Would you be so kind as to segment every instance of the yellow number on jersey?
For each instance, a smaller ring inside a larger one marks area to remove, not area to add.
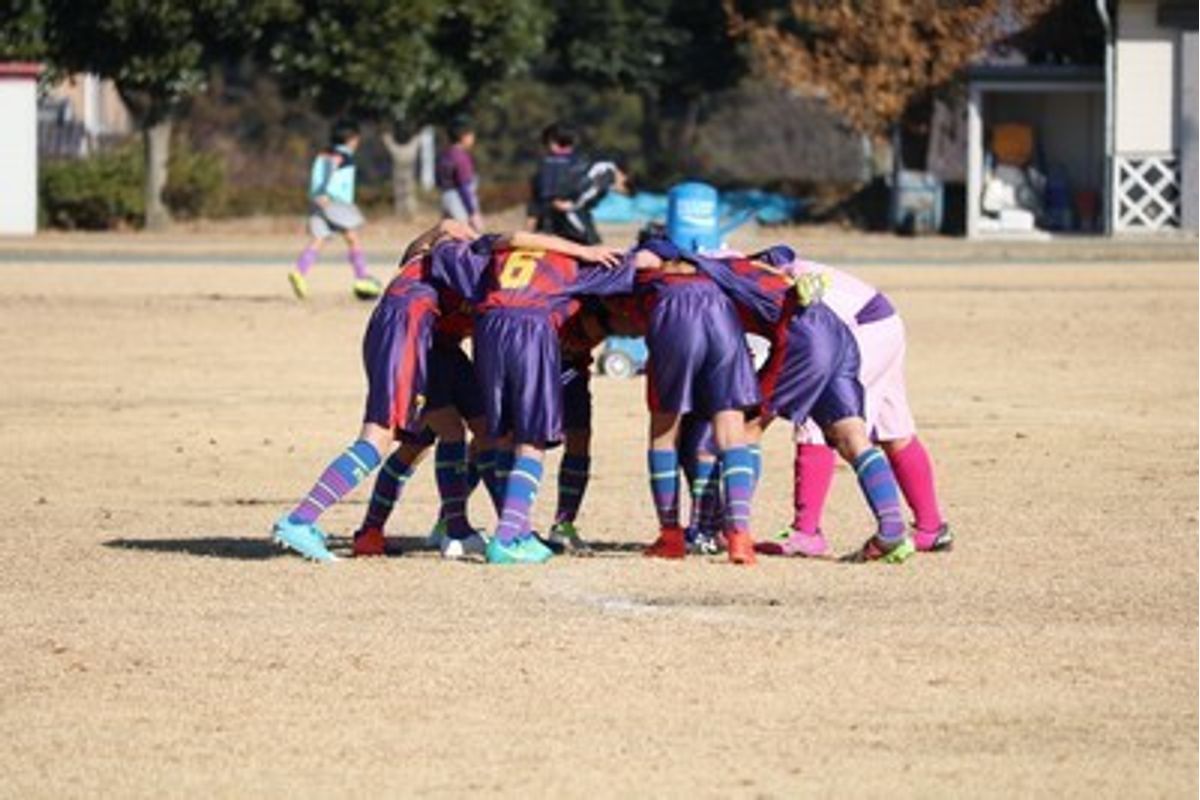
[[[499,276],[499,284],[502,289],[521,289],[529,284],[535,272],[537,262],[546,252],[542,250],[532,250],[519,249],[511,251],[505,261]]]

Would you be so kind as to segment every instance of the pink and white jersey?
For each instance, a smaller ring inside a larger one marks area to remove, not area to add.
[[[879,293],[875,287],[843,271],[815,262],[799,258],[781,268],[793,276],[807,273],[814,273],[827,276],[828,282],[821,301],[832,310],[849,327],[854,328],[862,324],[857,318],[859,314]]]
[[[800,258],[787,246],[776,246],[750,257],[768,263],[792,275],[814,273],[826,276],[828,281],[821,302],[832,310],[853,332],[860,354],[859,378],[865,390],[864,411],[869,434],[877,441],[895,441],[915,435],[915,424],[908,404],[905,377],[906,336],[903,322],[886,297],[874,287],[850,274],[825,265]],[[811,419],[796,425],[796,440],[805,443],[825,443],[820,429]]]

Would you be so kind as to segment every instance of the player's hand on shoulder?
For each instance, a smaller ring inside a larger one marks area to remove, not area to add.
[[[475,229],[468,223],[453,219],[445,219],[439,225],[440,231],[446,235],[457,240],[464,241],[469,241],[475,239],[478,235]]]
[[[580,260],[594,263],[612,268],[621,264],[624,254],[623,250],[601,245],[593,245],[581,247]]]

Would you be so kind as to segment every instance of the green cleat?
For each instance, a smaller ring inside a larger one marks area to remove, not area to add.
[[[357,279],[353,282],[352,291],[356,298],[362,300],[371,300],[379,297],[382,292],[382,286],[378,280],[369,276],[364,278]]]
[[[308,296],[308,287],[306,277],[299,272],[294,270],[288,273],[288,279],[295,295],[298,299],[305,300]]]
[[[876,536],[870,537],[860,550],[841,558],[842,561],[852,563],[863,563],[876,561],[889,564],[901,564],[916,553],[916,549],[910,537],[906,535],[896,543],[888,543]]]
[[[570,555],[584,557],[593,555],[593,551],[587,543],[580,535],[574,523],[570,521],[557,522],[551,527],[549,535],[549,542],[552,549],[556,546],[563,552]]]

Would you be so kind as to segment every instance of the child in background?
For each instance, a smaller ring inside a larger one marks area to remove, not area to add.
[[[441,209],[444,217],[468,223],[477,232],[482,232],[484,224],[478,198],[478,179],[471,153],[475,143],[476,135],[470,123],[463,117],[452,122],[447,131],[451,144],[439,155],[436,172],[436,184],[441,193]]]
[[[309,294],[307,274],[317,262],[320,251],[329,237],[336,233],[342,236],[348,246],[348,259],[354,273],[353,293],[361,299],[372,299],[380,296],[381,284],[368,273],[365,255],[358,231],[366,221],[354,202],[356,172],[355,157],[360,141],[359,129],[353,121],[339,121],[333,128],[330,147],[317,155],[312,164],[309,189],[310,211],[308,222],[310,241],[301,253],[288,277],[296,297],[303,300]]]

